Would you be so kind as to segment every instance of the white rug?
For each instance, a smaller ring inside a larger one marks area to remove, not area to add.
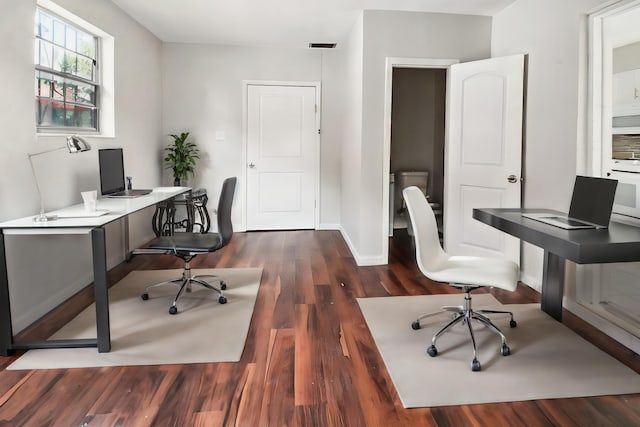
[[[502,305],[489,294],[473,295],[474,308],[493,308],[513,311],[518,324],[517,328],[509,329],[509,316],[490,316],[507,337],[511,356],[500,356],[501,338],[479,325],[474,328],[478,347],[478,357],[483,369],[478,372],[471,372],[472,349],[467,326],[460,324],[440,337],[437,342],[438,355],[433,358],[426,354],[426,349],[436,331],[452,318],[450,313],[425,319],[420,330],[413,330],[410,323],[420,314],[435,311],[443,305],[460,305],[463,301],[463,294],[367,298],[357,300],[405,408],[424,407],[602,395],[640,393],[640,375],[589,343],[541,311],[538,304]]]
[[[178,301],[178,314],[170,315],[168,310],[178,289],[176,285],[167,284],[150,290],[150,299],[144,302],[140,297],[145,286],[180,276],[182,270],[133,271],[109,290],[109,300],[112,349],[110,353],[98,353],[96,348],[51,349],[29,350],[6,369],[45,369],[113,366],[200,363],[238,361],[242,354],[252,315],[263,269],[247,268],[243,269],[203,269],[193,270],[193,274],[215,274],[225,278],[227,289],[223,292],[229,301],[225,304],[218,304],[216,293],[194,285],[192,293],[184,293]],[[92,304],[50,338],[95,338],[95,306]]]

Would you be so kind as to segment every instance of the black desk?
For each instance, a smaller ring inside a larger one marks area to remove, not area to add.
[[[548,212],[552,214],[567,215],[556,211],[536,209],[473,209],[473,218],[518,238],[544,249],[544,259],[542,285],[541,308],[557,320],[562,320],[562,301],[564,290],[565,259],[580,264],[591,264],[640,261],[640,227],[612,221],[608,229],[593,229],[567,230],[520,216],[526,212]]]

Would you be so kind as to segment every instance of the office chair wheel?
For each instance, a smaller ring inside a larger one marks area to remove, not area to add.
[[[169,314],[173,315],[177,313],[178,311],[177,307],[175,306],[171,306],[169,309]]]
[[[437,356],[438,352],[435,346],[434,345],[430,345],[427,349],[427,352],[429,356],[433,357]]]
[[[509,324],[511,328],[515,328],[517,326],[517,322],[516,321],[512,319]]]
[[[474,358],[471,363],[471,370],[475,372],[476,372],[481,370],[481,366],[479,362],[476,358]]]
[[[227,303],[227,299],[226,297],[221,295],[218,300],[218,301],[220,304],[224,304]]]
[[[419,330],[421,327],[419,321],[415,321],[413,322],[412,322],[411,326],[413,330]]]
[[[506,356],[510,355],[510,348],[505,344],[503,344],[501,350],[501,352],[502,356]]]
[[[141,295],[141,299],[146,301],[147,300],[149,299],[149,294],[146,292]]]
[[[223,290],[227,289],[227,286],[225,282],[224,281],[220,281],[220,289]]]

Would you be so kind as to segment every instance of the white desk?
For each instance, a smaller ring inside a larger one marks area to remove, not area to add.
[[[14,350],[22,349],[41,348],[98,347],[98,352],[109,352],[111,347],[110,337],[105,236],[104,225],[120,219],[126,219],[131,214],[191,190],[189,187],[158,187],[150,194],[135,198],[102,198],[98,200],[97,209],[109,211],[105,215],[94,217],[81,217],[85,207],[81,204],[47,213],[61,215],[58,219],[47,222],[34,222],[31,216],[0,223],[0,355],[7,356]],[[33,235],[57,234],[91,234],[92,247],[97,335],[96,339],[79,339],[15,342],[12,327],[4,235]]]

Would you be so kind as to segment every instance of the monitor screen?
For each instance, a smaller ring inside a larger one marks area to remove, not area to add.
[[[120,147],[116,149],[101,149],[98,151],[101,194],[106,195],[125,190],[123,155],[123,151]]]

